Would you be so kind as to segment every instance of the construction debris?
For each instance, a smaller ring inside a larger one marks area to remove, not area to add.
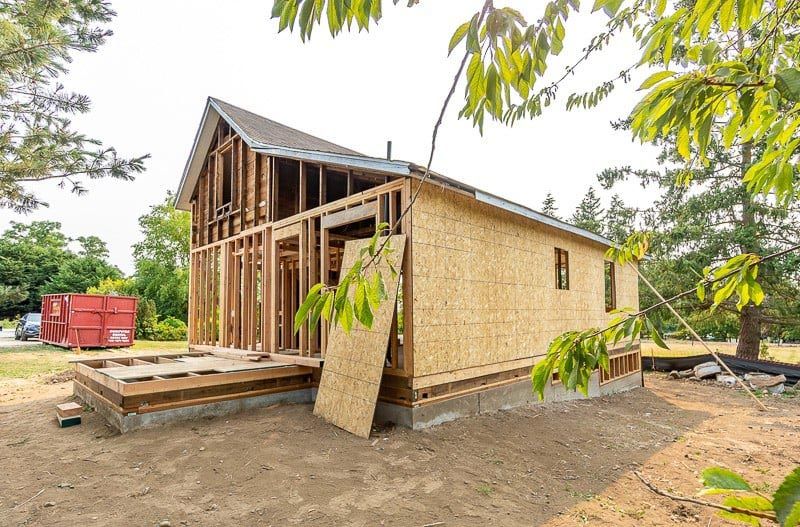
[[[758,373],[753,373],[744,375],[745,382],[746,380],[753,389],[767,389],[770,393],[779,394],[783,392],[785,388],[786,377],[783,375],[776,375],[776,376]]]
[[[721,373],[721,369],[719,365],[715,362],[705,362],[694,367],[693,369],[695,378],[702,379],[714,376]]]
[[[61,428],[77,425],[81,423],[81,416],[84,408],[81,405],[74,402],[70,402],[68,403],[63,403],[56,406],[58,423]]]
[[[692,369],[682,370],[673,370],[669,373],[668,377],[672,379],[707,380],[714,376],[716,382],[728,387],[732,388],[736,386],[737,380],[734,376],[727,374],[723,374],[720,367],[715,362],[706,362],[696,366]],[[785,384],[787,380],[785,375],[772,375],[758,372],[745,374],[743,378],[749,387],[755,390],[763,390],[773,394],[782,394],[785,390]]]

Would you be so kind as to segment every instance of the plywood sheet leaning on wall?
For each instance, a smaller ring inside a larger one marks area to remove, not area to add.
[[[382,302],[375,312],[372,328],[367,329],[356,322],[349,335],[339,326],[331,328],[325,360],[313,413],[322,417],[333,424],[361,437],[369,437],[380,385],[392,321],[397,299],[398,277],[393,277],[385,260],[378,265],[384,279],[388,298]],[[359,252],[370,240],[346,241],[342,266],[343,274],[351,267]],[[405,247],[405,235],[394,235],[390,242],[394,251],[391,256],[396,268],[400,269]]]

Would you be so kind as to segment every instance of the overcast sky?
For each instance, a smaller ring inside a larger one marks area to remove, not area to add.
[[[446,58],[447,43],[454,28],[480,6],[480,0],[427,0],[412,8],[385,0],[384,18],[373,32],[344,34],[332,41],[325,28],[316,27],[310,43],[302,44],[297,34],[277,33],[277,23],[269,19],[271,0],[201,1],[116,0],[111,3],[119,13],[110,26],[116,34],[97,53],[77,55],[65,80],[67,88],[91,96],[92,112],[75,118],[76,128],[129,156],[151,153],[146,172],[134,182],[89,181],[89,194],[78,198],[48,182],[34,188],[51,206],[23,217],[0,209],[0,227],[11,221],[51,220],[61,222],[67,236],[96,235],[109,242],[112,262],[128,273],[132,270],[131,245],[140,237],[137,218],[177,187],[208,95],[215,97],[369,155],[384,156],[386,139],[393,140],[393,157],[423,164],[427,158],[432,126],[457,66],[456,57]],[[645,74],[638,74],[629,85],[620,85],[608,100],[593,110],[565,112],[563,105],[569,92],[591,88],[636,61],[635,44],[626,36],[595,57],[563,88],[561,101],[540,118],[516,124],[514,128],[488,124],[482,138],[469,122],[456,120],[464,88],[459,87],[439,136],[433,170],[538,210],[547,192],[554,193],[562,216],[568,216],[601,169],[617,165],[654,166],[655,150],[632,142],[629,133],[612,131],[609,122],[627,115],[638,97],[636,88]],[[569,20],[565,50],[548,73],[559,76],[606,20],[602,14],[583,14]],[[627,201],[652,199],[632,184],[621,191]],[[509,4],[519,8],[541,4],[515,0]],[[533,20],[537,13],[522,9]]]

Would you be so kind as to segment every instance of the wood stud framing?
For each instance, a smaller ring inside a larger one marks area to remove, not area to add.
[[[323,322],[314,333],[306,324],[296,334],[293,327],[293,315],[310,287],[320,281],[331,283],[331,271],[337,272],[344,238],[330,231],[365,220],[389,221],[399,217],[399,208],[409,199],[408,186],[403,180],[339,169],[339,173],[346,174],[347,197],[326,204],[328,166],[301,161],[282,160],[253,152],[230,128],[220,125],[193,200],[192,247],[190,266],[190,346],[215,346],[240,350],[264,351],[295,356],[325,358],[329,326]],[[279,165],[285,166],[296,163],[298,177],[297,214],[278,220]],[[413,362],[409,357],[401,358],[402,348],[398,343],[396,316],[390,353],[391,364],[387,371],[410,376]],[[231,155],[231,206],[220,207],[224,155]],[[364,188],[366,180],[374,187],[354,194],[354,189]],[[403,292],[409,299],[410,285],[407,279]],[[411,223],[404,221],[399,233],[409,228]],[[409,321],[410,302],[406,302],[405,315]],[[320,205],[309,210],[312,201]],[[307,195],[312,187],[317,195]],[[406,322],[406,332],[410,333],[410,324]]]

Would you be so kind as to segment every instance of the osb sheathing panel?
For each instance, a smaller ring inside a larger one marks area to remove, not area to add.
[[[605,311],[603,246],[451,191],[428,185],[415,203],[412,217],[414,330],[414,373],[417,377],[543,355],[550,339],[567,330],[598,326],[610,318]],[[638,307],[637,279],[633,270],[616,266],[617,307]],[[569,290],[555,289],[555,246],[569,251]]]
[[[332,327],[329,335],[325,360],[313,413],[322,417],[335,425],[361,437],[369,437],[380,385],[398,289],[398,278],[392,277],[386,261],[381,261],[379,267],[384,278],[388,299],[383,301],[374,313],[373,326],[368,330],[357,322],[348,335],[340,326]],[[350,269],[360,250],[370,240],[346,241],[342,269]],[[405,235],[394,235],[390,242],[395,251],[391,256],[398,269],[402,261],[405,245]]]

